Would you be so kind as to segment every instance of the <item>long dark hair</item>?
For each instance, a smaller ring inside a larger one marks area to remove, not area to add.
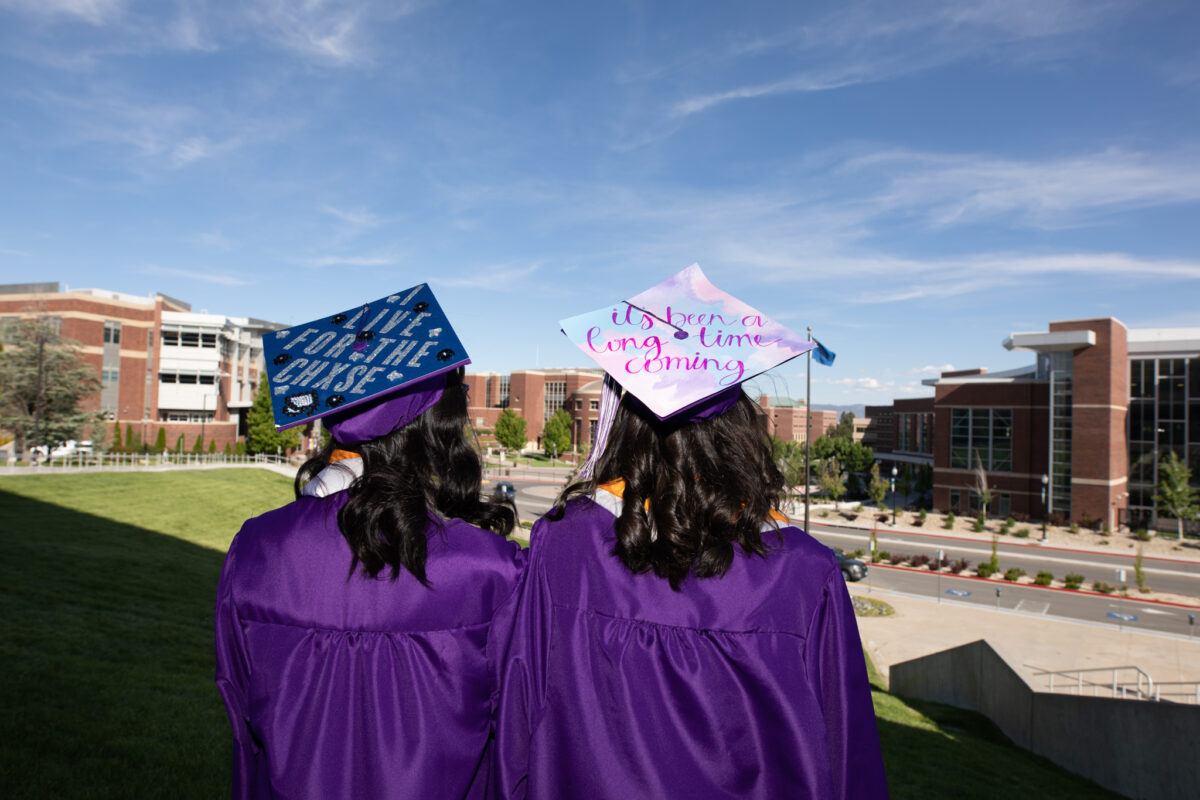
[[[676,591],[690,574],[700,578],[724,575],[733,564],[735,544],[748,554],[767,555],[760,527],[782,502],[785,480],[773,461],[771,443],[762,411],[744,393],[730,410],[711,419],[692,422],[661,421],[628,394],[621,402],[605,449],[596,466],[593,478],[567,486],[548,516],[561,520],[567,501],[576,496],[593,494],[598,485],[623,478],[625,483],[621,513],[617,521],[614,554],[634,573],[650,572],[667,579]]]
[[[297,497],[304,483],[326,467],[335,447],[357,453],[362,457],[363,473],[350,487],[348,500],[338,513],[338,527],[352,549],[351,575],[361,563],[362,571],[373,578],[388,566],[393,580],[405,569],[426,586],[427,533],[431,523],[440,528],[442,518],[457,518],[505,537],[514,528],[513,510],[481,499],[481,461],[467,434],[467,398],[462,368],[450,373],[442,398],[416,420],[385,436],[348,447],[332,441],[301,467],[295,482]]]

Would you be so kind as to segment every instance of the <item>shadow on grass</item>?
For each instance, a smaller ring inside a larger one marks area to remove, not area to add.
[[[0,742],[0,789],[6,798],[196,797],[228,797],[231,734],[213,681],[212,609],[223,554],[159,533],[0,491],[0,625]]]

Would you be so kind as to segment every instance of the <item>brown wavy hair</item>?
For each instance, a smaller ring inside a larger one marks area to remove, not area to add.
[[[662,421],[628,393],[619,406],[605,450],[598,461],[592,479],[573,483],[562,492],[548,518],[561,519],[569,499],[593,494],[599,485],[620,479],[625,481],[621,513],[616,524],[617,541],[613,552],[632,573],[652,572],[678,590],[687,577],[707,578],[725,574],[733,563],[736,546],[749,555],[767,556],[768,550],[760,529],[773,509],[780,510],[786,481],[774,462],[764,413],[743,393],[729,411],[710,419],[693,422]]]

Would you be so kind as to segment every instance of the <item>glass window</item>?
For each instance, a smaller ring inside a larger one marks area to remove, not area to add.
[[[173,384],[177,383],[177,374],[173,372],[160,372],[159,377],[160,383],[167,384]]]
[[[216,348],[216,333],[208,332],[200,333],[201,341],[201,346],[205,348]]]
[[[179,332],[178,328],[169,328],[164,326],[161,333],[163,346],[179,346]]]
[[[103,340],[105,344],[119,344],[120,340],[121,326],[120,322],[107,321],[104,323]]]
[[[952,489],[949,494],[950,502],[950,510],[960,514],[962,510],[961,499],[961,491],[957,489]]]
[[[199,347],[200,336],[198,331],[187,331],[185,330],[180,332],[180,345],[184,347]]]
[[[199,383],[203,385],[213,385],[216,377],[212,374],[199,374]]]
[[[197,374],[193,373],[180,373],[178,376],[178,382],[181,384],[197,384],[198,380]]]
[[[590,400],[589,405],[589,409],[596,412],[599,408],[599,400]]]

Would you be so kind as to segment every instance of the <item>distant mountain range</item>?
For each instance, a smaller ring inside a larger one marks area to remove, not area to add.
[[[840,417],[843,412],[850,411],[857,417],[865,417],[865,404],[849,405],[821,404],[813,404],[813,410],[827,410],[836,411]]]

